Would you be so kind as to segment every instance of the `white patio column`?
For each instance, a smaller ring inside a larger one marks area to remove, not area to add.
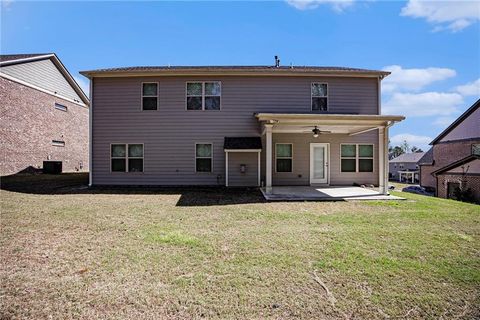
[[[385,169],[386,168],[385,163],[385,127],[380,127],[378,130],[378,137],[379,141],[378,146],[379,163],[378,167],[379,171],[379,192],[383,194],[386,194],[386,190],[388,187],[388,183],[387,181],[387,186],[386,188],[385,181],[385,175],[388,174]]]
[[[266,146],[266,173],[265,171],[266,179],[266,191],[267,193],[271,193],[272,189],[272,129],[273,125],[271,124],[265,124]]]
[[[384,183],[385,189],[384,194],[388,194],[389,176],[389,161],[388,152],[389,132],[389,127],[394,124],[393,123],[388,126],[385,127],[384,136],[384,164],[385,168],[384,179]]]

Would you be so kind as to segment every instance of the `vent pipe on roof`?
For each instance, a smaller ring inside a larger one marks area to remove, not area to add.
[[[276,54],[275,56],[275,67],[277,67],[277,69],[280,65],[280,60],[278,56]]]

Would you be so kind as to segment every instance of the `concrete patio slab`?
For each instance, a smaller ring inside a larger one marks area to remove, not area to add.
[[[345,201],[370,200],[406,200],[403,198],[391,195],[384,195],[373,189],[351,186],[313,187],[315,186],[277,186],[272,188],[272,193],[267,193],[264,187],[260,189],[266,200],[271,201]]]

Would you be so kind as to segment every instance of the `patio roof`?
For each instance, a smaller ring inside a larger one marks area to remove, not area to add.
[[[329,131],[331,133],[355,135],[370,131],[382,127],[389,126],[396,122],[399,122],[405,119],[405,116],[393,115],[335,114],[307,114],[271,113],[256,113],[255,116],[259,121],[265,124],[273,124],[273,132],[298,133],[308,133],[316,126],[322,131]]]

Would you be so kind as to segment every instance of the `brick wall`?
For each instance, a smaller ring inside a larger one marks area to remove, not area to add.
[[[41,168],[44,160],[59,160],[63,162],[63,172],[88,171],[89,166],[88,159],[88,108],[69,102],[54,96],[0,77],[0,108],[1,124],[0,129],[2,154],[0,160],[0,175],[6,175],[16,173],[30,166]],[[54,108],[55,103],[59,103],[68,107],[67,113]],[[65,141],[65,147],[52,146],[52,140],[60,140]],[[83,164],[83,168],[79,167]]]
[[[462,175],[457,175],[446,174],[444,175],[438,175],[438,197],[447,198],[447,192],[448,182],[453,182],[462,183]],[[464,179],[466,179],[467,188],[471,188],[477,203],[480,203],[480,176],[468,176]]]
[[[475,143],[480,143],[480,138],[476,140],[464,141],[459,141],[444,143],[438,143],[433,146],[433,152],[434,166],[421,166],[420,172],[421,178],[420,176],[421,185],[423,186],[436,187],[436,182],[435,178],[430,173],[444,167],[447,165],[464,158],[471,154],[471,145]]]

